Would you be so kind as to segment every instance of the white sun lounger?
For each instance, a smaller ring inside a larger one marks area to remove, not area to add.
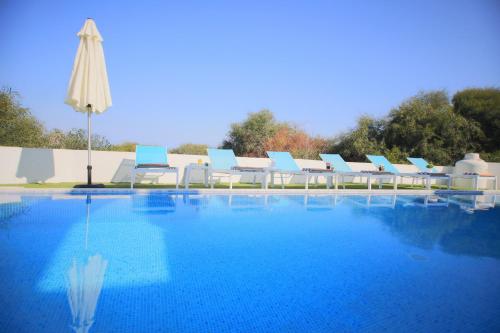
[[[323,161],[330,163],[334,171],[337,176],[336,187],[337,189],[337,183],[343,184],[342,185],[345,190],[345,177],[360,177],[361,179],[366,178],[367,188],[371,191],[371,183],[372,179],[378,180],[380,182],[386,179],[392,179],[395,189],[397,185],[395,178],[395,176],[389,173],[384,173],[373,171],[365,171],[359,172],[352,170],[352,169],[339,154],[319,154]]]
[[[302,169],[299,167],[289,152],[280,152],[268,151],[267,154],[272,161],[272,166],[270,170],[271,178],[271,184],[274,185],[274,178],[275,174],[280,174],[282,188],[284,188],[284,176],[291,176],[295,175],[304,176],[306,180],[305,183],[305,189],[307,190],[309,186],[309,180],[311,176],[322,176],[326,177],[327,181],[327,188],[330,188],[333,182],[335,175],[332,170],[308,169],[309,168]]]
[[[179,175],[177,167],[171,167],[168,163],[168,156],[166,147],[156,146],[150,146],[136,145],[136,157],[135,164],[131,171],[131,183],[130,187],[133,188],[135,182],[136,174],[141,173],[176,173],[176,189],[178,189],[179,181]]]
[[[232,176],[237,175],[250,175],[254,177],[254,183],[256,182],[256,178],[260,176],[262,188],[267,189],[267,177],[269,173],[268,168],[247,167],[238,165],[236,158],[232,149],[222,149],[208,148],[207,150],[210,161],[208,172],[209,181],[212,189],[214,186],[214,178],[219,177],[229,177],[230,190],[233,186]]]

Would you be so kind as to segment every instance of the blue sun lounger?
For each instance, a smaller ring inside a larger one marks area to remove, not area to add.
[[[283,152],[267,151],[267,155],[272,161],[272,166],[270,170],[271,178],[271,184],[274,185],[274,175],[279,174],[281,178],[281,184],[284,189],[284,176],[286,175],[290,176],[297,175],[305,177],[305,189],[307,190],[309,186],[309,180],[311,176],[324,176],[327,180],[327,187],[329,189],[333,182],[335,175],[332,170],[322,169],[307,168],[301,169],[293,158],[289,152]]]
[[[334,171],[337,176],[336,187],[337,189],[337,182],[340,182],[345,190],[345,177],[358,177],[362,178],[366,177],[367,181],[367,186],[370,191],[371,189],[371,179],[377,179],[381,180],[386,179],[391,175],[384,174],[380,174],[375,172],[367,171],[358,172],[353,170],[352,169],[339,154],[320,154],[321,159],[325,162],[330,164]]]
[[[430,164],[426,160],[422,158],[408,157],[407,159],[420,170],[422,174],[427,174],[433,179],[440,179],[447,180],[448,189],[450,188],[453,180],[455,178],[471,179],[473,183],[472,187],[477,190],[478,188],[479,181],[482,177],[487,180],[492,180],[493,184],[493,189],[496,189],[496,185],[497,181],[496,176],[489,176],[477,174],[451,174],[439,173],[435,167],[429,169],[426,167]]]
[[[419,169],[420,172],[432,173],[436,173],[438,172],[436,168],[434,167],[430,168],[430,169],[426,167],[430,164],[424,159],[419,157],[420,158],[412,157],[407,157],[407,160],[410,162]]]
[[[230,188],[231,190],[233,186],[232,175],[250,175],[254,177],[254,184],[258,175],[261,177],[261,187],[267,189],[267,177],[269,173],[267,168],[239,166],[234,153],[232,149],[222,149],[208,148],[207,150],[210,160],[209,171],[208,169],[209,180],[212,189],[214,186],[214,178],[219,177],[229,177]]]
[[[168,156],[166,147],[158,146],[152,146],[136,145],[136,155],[135,164],[131,171],[131,183],[130,187],[133,188],[136,178],[136,174],[141,173],[176,173],[176,189],[178,189],[179,181],[179,175],[177,167],[171,167],[168,163]]]
[[[427,174],[421,173],[401,173],[385,156],[377,155],[365,155],[375,166],[375,167],[383,169],[384,172],[388,172],[392,174],[396,177],[399,176],[401,178],[408,177],[413,179],[413,184],[416,179],[420,179],[425,182],[426,189],[431,189],[431,176]],[[395,177],[394,182],[397,182]]]

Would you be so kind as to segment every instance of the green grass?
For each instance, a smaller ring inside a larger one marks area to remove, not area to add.
[[[37,189],[68,189],[82,183],[70,182],[63,182],[61,183],[41,183],[19,184],[13,184],[9,185],[5,184],[0,184],[0,187],[19,187]],[[171,184],[136,184],[133,188],[140,189],[175,189],[175,185]],[[245,183],[233,183],[233,189],[260,189],[261,185],[259,184]],[[130,183],[104,183],[105,188],[121,188],[125,189],[130,188]],[[426,188],[423,185],[400,184],[397,189],[408,189],[421,190]],[[345,183],[345,189],[367,189],[366,184],[354,183]],[[284,189],[304,189],[304,184],[287,184]],[[326,189],[326,184],[310,184],[309,189]],[[225,189],[229,188],[229,183],[217,183],[214,187],[218,189]],[[201,183],[196,183],[189,186],[190,189],[201,189],[206,187]],[[433,185],[431,189],[446,189],[446,186],[442,185]],[[381,189],[393,189],[392,184],[384,184]],[[467,190],[471,188],[463,188],[453,187],[454,190]],[[282,185],[276,185],[273,187],[269,186],[269,188],[280,189]],[[372,185],[372,189],[379,189],[378,185]],[[183,184],[178,188],[183,189]],[[341,185],[338,189],[342,189]]]

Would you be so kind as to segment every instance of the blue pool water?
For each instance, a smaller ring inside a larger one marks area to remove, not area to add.
[[[0,193],[0,332],[381,332],[500,332],[500,210],[492,197],[340,196],[187,195],[151,194],[88,195],[80,194],[28,195]]]

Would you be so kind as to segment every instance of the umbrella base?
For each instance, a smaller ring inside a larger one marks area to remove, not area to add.
[[[75,185],[74,188],[103,188],[105,187],[104,184],[77,184],[79,185]]]

